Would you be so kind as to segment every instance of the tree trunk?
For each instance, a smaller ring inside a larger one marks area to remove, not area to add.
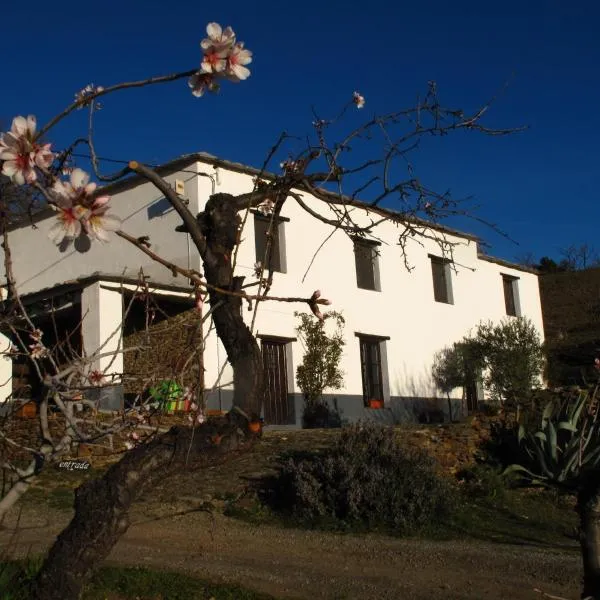
[[[99,479],[86,482],[75,491],[75,516],[53,545],[33,585],[28,597],[34,600],[79,600],[84,583],[110,552],[118,540],[129,529],[129,509],[144,491],[170,476],[186,468],[200,468],[221,463],[241,452],[250,448],[256,438],[248,437],[231,419],[224,418],[204,424],[196,429],[175,427],[148,444],[139,447],[127,453],[122,460],[114,465]]]
[[[452,403],[449,393],[447,393],[447,397],[449,414],[449,422],[452,423],[454,422],[453,416]]]
[[[600,472],[593,472],[586,476],[579,490],[577,498],[577,510],[580,521],[580,543],[583,562],[583,589],[581,599],[600,600]]]
[[[262,358],[259,346],[249,327],[245,324],[242,315],[242,297],[227,295],[211,289],[210,294],[210,305],[215,308],[212,316],[217,334],[226,351],[228,359],[234,371],[234,407],[243,408],[252,419],[258,419],[261,413],[263,398],[263,369]],[[204,262],[205,276],[208,283],[218,288],[241,292],[244,277],[233,277],[232,254],[239,241],[239,227],[241,223],[233,197],[227,194],[214,194],[207,202],[205,211],[198,216],[198,221],[212,254],[213,260]]]
[[[259,347],[252,333],[242,319],[242,297],[229,295],[212,288],[241,292],[243,277],[233,277],[232,253],[239,241],[239,218],[234,197],[226,194],[215,194],[208,200],[205,211],[197,216],[197,222],[207,243],[200,249],[207,281],[210,286],[210,303],[214,310],[212,316],[217,334],[225,349],[234,373],[234,406],[242,412],[231,412],[225,420],[205,424],[194,433],[192,429],[174,428],[154,441],[129,452],[100,479],[86,483],[76,491],[75,516],[66,529],[59,535],[37,577],[30,598],[37,600],[77,600],[86,580],[108,554],[129,526],[129,509],[142,491],[189,465],[187,459],[188,454],[193,467],[212,465],[225,460],[234,452],[249,447],[257,437],[250,433],[246,416],[253,421],[260,416],[263,398],[263,365]]]

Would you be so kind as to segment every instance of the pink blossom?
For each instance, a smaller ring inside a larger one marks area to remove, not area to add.
[[[205,52],[201,65],[201,72],[212,74],[213,73],[217,74],[225,71],[227,64],[227,58],[229,53],[229,49],[222,49],[212,48]]]
[[[319,290],[315,290],[312,295],[311,298],[313,300],[317,300],[321,295],[321,291]]]
[[[193,411],[197,411],[198,409],[198,405],[194,402],[193,401],[190,405],[190,409]]]
[[[105,89],[101,86],[95,87],[93,83],[87,85],[81,90],[75,94],[75,101],[80,103],[79,109],[80,109],[87,105],[93,98],[89,97],[93,95],[103,91]],[[100,107],[97,102],[95,106],[98,110]]]
[[[13,119],[10,131],[2,134],[0,138],[0,160],[4,161],[2,167],[2,173],[10,178],[15,183],[19,185],[34,183],[37,179],[36,167],[44,171],[48,168],[54,159],[54,155],[50,150],[51,144],[40,145],[36,141],[36,119],[32,114],[27,117],[18,116]]]
[[[355,91],[353,94],[353,101],[356,106],[358,109],[362,109],[364,107],[365,103],[365,99],[359,92]]]
[[[131,433],[130,436],[133,440],[138,441],[140,438],[139,434],[135,431]]]
[[[40,342],[43,335],[43,333],[40,329],[36,329],[29,333],[29,337],[34,341],[36,342]]]
[[[54,243],[58,245],[62,243],[64,239],[71,240],[75,239],[81,234],[82,228],[82,220],[90,211],[81,206],[74,206],[76,207],[62,208],[52,207],[58,211],[57,220],[50,229],[48,236]]]
[[[116,217],[107,213],[110,196],[92,197],[98,185],[89,181],[89,174],[78,168],[71,171],[69,182],[56,181],[51,191],[56,200],[56,205],[52,207],[59,213],[57,216],[58,220],[51,228],[49,236],[56,244],[60,244],[65,238],[72,239],[78,237],[83,230],[90,238],[105,242],[109,242],[108,231],[116,231],[121,227],[121,221]]]
[[[29,346],[30,352],[30,357],[36,359],[42,358],[48,354],[48,350],[42,343],[38,342]]]
[[[188,81],[188,85],[192,90],[192,94],[197,97],[202,97],[206,91],[213,92],[217,92],[219,89],[219,85],[215,80],[215,76],[212,74],[199,72],[192,75]]]
[[[98,370],[92,370],[88,375],[88,379],[92,386],[100,386],[103,384],[105,377],[103,372]]]
[[[201,424],[205,422],[206,422],[206,418],[204,414],[201,411],[196,417],[196,424]]]
[[[192,90],[193,95],[201,98],[207,90],[213,92],[219,88],[215,78],[227,78],[233,82],[237,82],[247,79],[251,71],[245,66],[252,62],[252,52],[246,49],[243,42],[237,42],[235,34],[231,27],[227,27],[223,30],[219,24],[212,22],[206,28],[208,36],[200,44],[203,51],[203,55],[199,71],[190,77],[188,84]]]
[[[244,48],[244,42],[235,43],[228,56],[227,65],[227,75],[234,81],[241,81],[247,79],[250,75],[250,70],[245,65],[252,63],[252,52]]]
[[[109,196],[104,196],[95,199],[90,211],[88,219],[82,221],[82,225],[90,238],[98,240],[102,242],[109,242],[110,239],[106,232],[119,230],[121,226],[121,220],[117,217],[107,213],[108,209]]]
[[[202,40],[201,44],[202,50],[208,50],[212,48],[223,49],[231,48],[235,42],[235,34],[232,28],[229,26],[223,30],[219,23],[212,22],[207,25],[206,30],[208,37]]]

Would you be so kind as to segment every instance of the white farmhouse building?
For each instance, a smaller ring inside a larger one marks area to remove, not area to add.
[[[435,240],[408,241],[407,257],[414,270],[407,271],[398,241],[399,224],[388,220],[373,230],[379,241],[368,246],[312,217],[290,198],[283,207],[273,262],[277,269],[270,295],[310,297],[317,288],[345,318],[346,344],[342,362],[346,386],[328,393],[327,399],[338,408],[344,421],[368,418],[390,423],[418,419],[435,408],[446,411],[447,402],[431,380],[431,366],[434,353],[465,335],[482,320],[498,321],[508,314],[528,316],[543,336],[543,325],[537,274],[519,266],[479,254],[476,238],[444,227],[435,228],[435,233],[454,243],[454,269],[445,261]],[[97,360],[96,368],[118,375],[127,370],[128,353],[109,356],[123,345],[129,316],[124,319],[124,307],[142,267],[152,292],[173,315],[193,307],[189,283],[150,259],[132,245],[115,235],[108,245],[80,240],[66,248],[57,248],[46,235],[54,219],[50,210],[35,218],[35,230],[29,222],[13,227],[9,236],[18,290],[35,317],[55,310],[55,321],[74,325],[82,318],[81,342],[88,355],[100,348],[105,356]],[[264,352],[268,380],[264,413],[266,424],[301,425],[303,399],[295,383],[295,369],[302,359],[303,348],[295,333],[294,310],[308,311],[308,306],[264,301],[259,308],[254,328]],[[110,187],[112,211],[123,219],[123,230],[134,236],[149,236],[153,252],[179,265],[202,271],[199,257],[187,234],[174,232],[181,219],[153,185],[135,176]],[[157,169],[172,186],[178,185],[193,215],[201,211],[212,192],[243,193],[251,191],[258,170],[201,153],[182,157]],[[254,280],[254,264],[264,256],[265,219],[253,210],[245,223],[235,272]],[[226,360],[224,349],[213,333],[208,337],[204,359],[206,388],[210,388]],[[225,384],[209,394],[208,408],[228,409],[231,401],[231,375],[226,369],[221,381]],[[301,191],[305,204],[333,219],[326,204]],[[2,382],[9,381],[14,370],[7,358],[0,359]],[[365,208],[354,207],[354,221],[367,223]],[[383,409],[367,408],[369,399],[383,399]],[[4,397],[11,393],[10,381],[2,387]],[[254,313],[243,309],[249,323]],[[454,398],[460,399],[463,390],[455,390]]]

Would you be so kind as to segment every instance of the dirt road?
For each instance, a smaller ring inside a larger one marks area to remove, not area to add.
[[[574,600],[579,597],[580,560],[575,546],[559,549],[543,548],[526,545],[507,545],[461,541],[437,542],[418,540],[402,540],[374,535],[362,536],[328,534],[270,527],[257,527],[216,514],[214,522],[209,514],[196,512],[153,520],[136,511],[131,528],[110,554],[107,563],[123,565],[139,565],[178,570],[216,581],[233,582],[283,598],[340,600],[391,599],[416,600],[437,598],[451,600],[544,599],[536,590]],[[70,515],[64,512],[48,513],[28,511],[22,517],[13,555],[45,550],[68,521]],[[7,548],[15,515],[0,530],[0,547]]]

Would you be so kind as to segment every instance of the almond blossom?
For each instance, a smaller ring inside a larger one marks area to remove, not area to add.
[[[213,92],[213,93],[218,91],[220,86],[215,80],[214,74],[206,73],[201,73],[199,72],[192,75],[188,81],[188,85],[192,90],[192,94],[196,97],[202,97],[206,91]]]
[[[236,41],[236,35],[232,28],[228,26],[223,30],[219,24],[213,22],[208,24],[206,29],[208,36],[200,44],[203,51],[203,55],[199,71],[190,77],[188,84],[194,96],[201,97],[207,90],[212,92],[217,91],[219,87],[216,78],[225,78],[233,82],[237,82],[247,79],[250,75],[250,70],[245,66],[252,62],[252,52],[246,49],[243,42]]]
[[[2,165],[2,173],[8,177],[15,183],[19,185],[34,183],[37,179],[36,167],[45,172],[54,161],[54,155],[50,150],[52,144],[40,144],[36,142],[36,118],[32,114],[27,117],[19,116],[13,118],[11,130],[0,135],[0,160],[4,161]]]
[[[327,299],[321,298],[321,290],[315,290],[312,295],[308,302],[310,308],[313,313],[319,320],[323,321],[324,317],[319,309],[318,305],[330,305],[333,303]]]
[[[104,382],[105,377],[103,372],[98,370],[92,370],[88,375],[88,379],[91,385],[96,386],[101,386]]]
[[[88,219],[82,220],[82,225],[85,231],[90,238],[106,243],[110,241],[107,231],[117,231],[121,226],[121,222],[119,218],[106,212],[109,210],[108,202],[110,201],[110,196],[104,196],[95,199],[92,205]]]
[[[365,99],[359,92],[355,91],[353,94],[353,101],[356,106],[358,109],[362,109],[364,107],[365,103]]]
[[[208,37],[202,40],[201,45],[202,49],[206,51],[212,48],[223,49],[231,48],[235,42],[235,34],[230,26],[226,27],[224,31],[217,22],[212,22],[207,25],[206,30]]]
[[[30,357],[34,359],[38,359],[42,358],[48,354],[48,349],[40,342],[36,342],[35,344],[29,345],[29,351]]]
[[[92,83],[86,86],[81,90],[75,94],[75,101],[79,103],[78,110],[89,104],[91,100],[94,99],[89,97],[105,90],[103,86],[96,86]],[[95,107],[98,111],[101,107],[100,104],[95,102]]]
[[[250,70],[245,65],[252,63],[252,52],[244,48],[244,42],[238,42],[232,49],[228,56],[227,69],[227,75],[234,81],[241,81],[247,79],[250,75]]]
[[[52,226],[49,236],[56,244],[60,244],[65,239],[72,240],[79,236],[83,230],[90,238],[105,242],[110,241],[106,232],[119,230],[121,223],[117,217],[107,214],[109,207],[110,196],[93,197],[98,184],[89,182],[89,174],[78,168],[74,168],[71,173],[69,182],[57,181],[52,188],[52,194],[57,204],[51,206],[59,213],[57,217],[58,221]]]

